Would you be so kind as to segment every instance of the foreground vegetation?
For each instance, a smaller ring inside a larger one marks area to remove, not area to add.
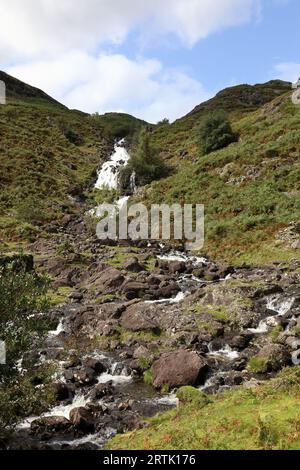
[[[236,389],[217,396],[209,397],[195,389],[188,387],[179,390],[178,395],[180,399],[179,406],[173,410],[150,419],[146,428],[123,435],[118,435],[107,444],[106,448],[112,450],[242,450],[295,449],[300,450],[300,413],[299,409],[300,401],[300,367],[286,369],[275,379],[253,389]]]
[[[46,311],[49,307],[49,302],[47,296],[48,281],[27,268],[22,262],[22,256],[9,263],[3,264],[0,270],[0,328],[1,334],[0,339],[5,342],[6,350],[6,364],[0,364],[0,442],[12,428],[23,418],[32,413],[36,413],[43,409],[52,398],[50,383],[54,371],[50,363],[36,366],[32,349],[40,345],[47,331],[53,326],[48,318],[39,314]],[[43,384],[42,388],[37,386]]]

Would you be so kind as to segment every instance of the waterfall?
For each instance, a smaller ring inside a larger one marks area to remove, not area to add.
[[[118,189],[119,178],[121,169],[127,166],[130,157],[124,145],[124,139],[115,144],[114,151],[109,160],[104,163],[98,174],[98,178],[95,187],[97,189],[102,189],[106,188],[111,189]]]

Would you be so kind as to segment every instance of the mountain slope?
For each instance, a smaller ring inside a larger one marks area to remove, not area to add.
[[[7,105],[0,107],[0,207],[1,211],[0,224],[0,240],[21,239],[29,234],[29,238],[47,223],[60,220],[67,214],[72,214],[78,209],[69,196],[83,197],[83,193],[92,183],[96,176],[96,170],[112,149],[113,140],[135,132],[135,130],[146,123],[131,116],[113,113],[102,116],[97,115],[93,116],[74,110],[70,110],[50,97],[42,91],[28,85],[0,71],[0,80],[5,81],[7,94]]]
[[[153,133],[153,138],[159,148],[161,148],[163,155],[177,165],[182,165],[182,155],[185,160],[191,160],[198,157],[198,151],[196,143],[197,139],[197,130],[203,118],[213,111],[219,110],[227,112],[232,120],[238,120],[244,115],[254,111],[265,104],[290,91],[291,87],[291,83],[278,80],[274,80],[264,84],[252,85],[241,85],[224,89],[211,99],[197,106],[188,114],[169,125],[158,126]]]
[[[266,261],[296,257],[297,251],[293,246],[299,236],[296,228],[291,228],[290,240],[285,243],[280,232],[291,223],[300,219],[300,206],[299,202],[300,180],[299,154],[300,150],[300,108],[293,104],[289,93],[281,96],[252,112],[244,114],[232,112],[230,118],[233,129],[239,136],[239,141],[226,148],[202,157],[196,144],[197,127],[190,131],[186,130],[187,120],[175,122],[177,131],[171,130],[177,137],[176,169],[170,177],[153,184],[144,190],[143,197],[148,204],[162,202],[172,204],[177,202],[184,203],[205,204],[206,218],[206,238],[204,253],[214,257],[225,257],[233,261]],[[160,148],[167,149],[164,156],[169,157],[173,147],[169,145],[170,131],[157,130],[160,134]]]
[[[21,100],[29,99],[33,99],[40,100],[57,105],[61,107],[65,107],[64,106],[41,90],[37,88],[31,86],[15,78],[0,70],[0,80],[4,82],[6,86],[6,90],[7,98],[11,100],[14,99],[23,99]]]

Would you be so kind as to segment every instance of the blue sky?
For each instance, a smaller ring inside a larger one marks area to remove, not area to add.
[[[9,73],[44,90],[70,107],[92,112],[122,111],[137,115],[152,122],[167,117],[173,120],[185,114],[202,101],[208,98],[224,87],[241,83],[259,83],[278,78],[294,81],[300,75],[299,34],[300,0],[163,0],[86,0],[80,3],[76,0],[9,0],[0,0],[0,66]]]

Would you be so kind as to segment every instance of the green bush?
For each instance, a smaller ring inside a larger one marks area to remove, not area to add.
[[[122,188],[128,188],[130,185],[130,177],[135,172],[136,182],[137,186],[143,186],[149,184],[153,181],[161,179],[169,174],[170,170],[161,158],[157,149],[152,144],[149,131],[145,128],[143,128],[138,135],[136,144],[134,146],[129,164],[125,167],[121,173],[120,182]]]
[[[217,112],[213,113],[203,120],[200,126],[199,131],[199,145],[202,156],[228,146],[230,144],[237,141],[237,137],[232,130],[231,125],[225,113]]]
[[[40,316],[34,316],[34,314],[45,310],[49,307],[49,303],[46,294],[48,287],[48,281],[33,272],[26,272],[25,268],[22,270],[14,271],[13,267],[6,266],[0,270],[0,328],[1,340],[6,342],[7,360],[5,365],[1,365],[1,373],[2,383],[17,373],[16,368],[17,361],[22,358],[23,354],[37,341],[38,337],[42,332],[47,330],[47,321]]]

